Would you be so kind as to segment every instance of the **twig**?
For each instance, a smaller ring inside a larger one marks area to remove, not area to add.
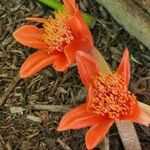
[[[65,106],[64,104],[63,106],[59,105],[46,105],[36,104],[32,104],[28,106],[33,110],[46,110],[52,112],[65,112],[69,111],[71,107],[67,105]]]
[[[58,137],[57,141],[63,148],[65,150],[72,150],[69,146],[60,139]]]
[[[146,76],[148,77],[145,77],[137,81],[136,83],[132,88],[135,92],[136,94],[136,90],[138,89],[138,87],[142,82],[147,80],[150,81],[150,76]]]
[[[100,147],[98,147],[102,150],[110,150],[109,141],[108,137],[106,135],[105,137],[101,143],[100,142]]]
[[[139,40],[146,46],[150,49],[150,19],[149,14],[144,12],[143,10],[138,8],[131,0],[95,0],[100,4],[101,4],[107,9],[114,19],[126,29],[131,35],[136,37]]]
[[[110,150],[109,139],[110,138],[106,137],[104,138],[105,148],[104,150]]]
[[[6,90],[0,99],[0,107],[2,107],[5,103],[7,99],[10,94],[14,89],[16,85],[19,81],[20,79],[19,75],[17,75],[12,82],[11,82]]]

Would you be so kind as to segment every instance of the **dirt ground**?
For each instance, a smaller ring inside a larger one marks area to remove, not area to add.
[[[27,79],[21,80],[18,79],[18,72],[21,65],[27,57],[30,54],[35,50],[24,46],[23,46],[15,41],[11,33],[24,24],[31,24],[31,22],[23,20],[28,16],[45,17],[45,18],[53,12],[45,6],[38,3],[34,0],[1,0],[0,3],[0,77],[0,100],[4,102],[0,109],[0,150],[56,150],[86,150],[85,146],[84,137],[86,129],[83,129],[74,131],[72,130],[60,133],[56,131],[60,119],[68,109],[85,101],[86,92],[79,78],[76,67],[73,67],[65,73],[58,73],[50,66],[41,71],[32,77]],[[96,22],[91,29],[95,42],[96,46],[105,57],[110,66],[115,70],[122,55],[123,50],[127,45],[130,50],[131,58],[131,75],[130,90],[137,96],[140,101],[150,104],[149,98],[150,96],[150,50],[148,49],[141,43],[127,33],[122,27],[118,25],[102,6],[98,5],[94,0],[80,0],[79,5],[80,9],[89,13],[97,18]],[[140,140],[143,150],[150,150],[150,128],[135,124],[136,130]],[[108,138],[109,136],[111,150],[124,150],[115,125],[111,129]],[[38,104],[45,105],[60,105],[52,111],[43,110],[33,107]],[[96,150],[102,149],[102,144],[97,146]]]

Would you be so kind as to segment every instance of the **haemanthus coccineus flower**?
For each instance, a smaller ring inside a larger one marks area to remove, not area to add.
[[[127,120],[142,124],[148,126],[150,123],[150,116],[143,111],[139,108],[138,103],[135,96],[128,90],[128,85],[130,77],[130,73],[129,56],[128,49],[126,49],[123,55],[120,65],[115,73],[104,74],[100,72],[99,64],[98,66],[95,61],[92,57],[85,53],[80,51],[78,52],[76,57],[78,69],[81,78],[84,84],[88,91],[87,99],[85,103],[78,106],[70,111],[66,114],[64,116],[60,122],[59,126],[57,130],[61,131],[69,129],[77,129],[89,126],[91,126],[89,130],[87,131],[85,139],[87,148],[90,149],[94,148],[104,137],[106,133],[115,121],[120,120]]]
[[[13,33],[13,35],[17,41],[24,45],[34,48],[38,49],[39,50],[27,58],[25,62],[23,64],[20,70],[20,77],[25,78],[30,76],[34,74],[45,67],[51,64],[52,64],[54,68],[58,71],[64,71],[75,62],[76,51],[78,50],[82,50],[86,52],[87,53],[90,51],[93,46],[93,41],[92,36],[87,26],[82,17],[78,8],[75,4],[75,0],[63,0],[65,8],[64,11],[61,11],[55,12],[55,18],[49,17],[48,19],[40,18],[26,18],[29,20],[35,21],[43,24],[43,28],[39,28],[33,25],[26,25],[22,27]]]

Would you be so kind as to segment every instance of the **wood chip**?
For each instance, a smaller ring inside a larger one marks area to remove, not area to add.
[[[23,111],[27,110],[25,108],[21,107],[10,107],[10,112],[13,113],[21,113],[22,115]]]
[[[72,150],[69,146],[60,139],[58,138],[57,140],[60,145],[65,149],[63,150]]]
[[[41,123],[42,121],[43,120],[39,117],[31,115],[28,115],[27,118],[28,119],[35,122]]]

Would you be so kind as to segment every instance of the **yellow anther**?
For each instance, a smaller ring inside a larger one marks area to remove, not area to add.
[[[48,49],[48,53],[51,53],[55,51],[63,51],[64,47],[71,42],[74,38],[74,37],[71,30],[70,29],[67,25],[67,21],[69,17],[69,14],[67,12],[63,11],[59,11],[54,13],[55,17],[56,18],[52,18],[51,15],[45,22],[43,26],[45,32],[43,36],[43,39],[47,44],[49,48]]]
[[[105,115],[111,118],[119,118],[124,115],[130,114],[132,113],[134,109],[135,97],[131,92],[127,90],[127,86],[124,79],[120,75],[116,74],[112,74],[104,77],[100,76],[98,76],[94,77],[92,87],[90,93],[90,98],[88,104],[88,110],[98,114]]]

